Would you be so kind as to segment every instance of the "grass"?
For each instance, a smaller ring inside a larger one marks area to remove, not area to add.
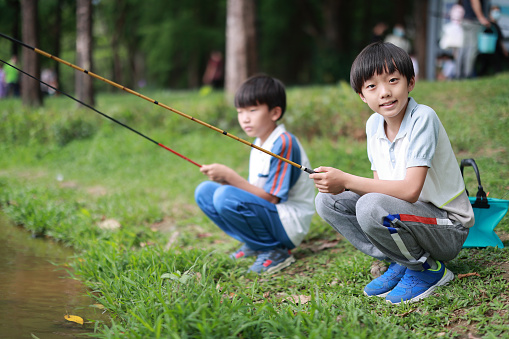
[[[42,109],[30,109],[13,100],[4,100],[0,109],[0,205],[10,219],[36,234],[52,237],[75,249],[76,256],[69,259],[74,269],[72,274],[90,287],[90,293],[111,313],[111,324],[95,323],[95,338],[194,338],[198,337],[237,338],[267,337],[272,338],[372,338],[377,337],[398,338],[509,337],[509,256],[509,217],[505,217],[496,229],[506,248],[465,249],[447,265],[454,273],[466,275],[437,290],[434,296],[411,305],[389,306],[382,300],[363,297],[361,288],[372,279],[369,270],[372,260],[355,249],[315,214],[310,232],[301,246],[294,251],[297,262],[279,274],[269,277],[244,274],[252,260],[236,264],[227,257],[238,245],[219,231],[199,210],[193,199],[194,189],[205,177],[192,165],[89,110],[80,110],[67,98],[49,98]],[[491,197],[508,199],[509,100],[505,90],[509,74],[496,77],[458,82],[436,83],[419,82],[412,94],[417,102],[427,104],[436,110],[447,131],[459,159],[474,157],[481,171],[482,184]],[[335,86],[288,89],[288,112],[284,119],[287,128],[299,136],[313,165],[330,165],[364,176],[370,175],[363,137],[364,123],[371,112],[345,84]],[[200,163],[222,162],[246,176],[249,147],[128,94],[101,94],[98,98],[98,109]],[[223,100],[222,92],[200,97],[198,92],[161,92],[148,95],[188,114],[245,138],[236,125],[235,110]],[[472,170],[465,171],[467,187],[473,195],[477,186]],[[122,226],[116,232],[99,227],[112,218]]]

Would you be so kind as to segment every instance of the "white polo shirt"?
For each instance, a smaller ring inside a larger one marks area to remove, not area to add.
[[[372,170],[377,172],[379,179],[384,180],[403,180],[406,175],[406,168],[426,165],[429,169],[418,201],[429,202],[448,212],[451,219],[459,221],[466,227],[472,227],[474,220],[473,210],[465,192],[464,182],[455,156],[446,132],[434,110],[427,106],[417,104],[415,100],[410,97],[406,112],[397,135],[392,143],[385,135],[383,115],[375,113],[369,118],[366,125],[367,141],[367,150]]]
[[[254,148],[252,148],[250,157],[248,182],[263,189],[267,192],[280,198],[280,202],[276,206],[282,224],[289,238],[296,247],[300,244],[308,232],[315,209],[314,205],[315,187],[308,175],[298,168]],[[272,152],[307,168],[312,168],[305,152],[297,138],[285,130],[284,124],[280,124],[276,128],[261,146],[259,137],[255,140],[254,144]]]

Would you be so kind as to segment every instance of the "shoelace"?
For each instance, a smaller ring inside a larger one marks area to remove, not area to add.
[[[384,275],[383,276],[387,278],[385,279],[391,279],[400,273],[396,272],[393,268],[388,268],[388,269]]]
[[[400,282],[401,285],[404,286],[413,286],[417,284],[420,280],[414,276],[412,275],[405,275]]]

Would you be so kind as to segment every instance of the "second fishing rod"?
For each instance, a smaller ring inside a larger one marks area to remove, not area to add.
[[[272,156],[304,171],[310,174],[315,173],[313,170],[296,163],[245,140],[223,130],[175,109],[171,107],[139,93],[122,85],[100,76],[94,73],[48,53],[4,34],[0,33],[1,36],[13,42],[21,45],[39,54],[63,64],[81,72],[82,72],[111,85],[159,106],[190,120],[200,124],[249,146]]]

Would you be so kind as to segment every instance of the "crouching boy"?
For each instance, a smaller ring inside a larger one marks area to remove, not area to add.
[[[373,179],[356,176],[331,167],[318,167],[315,174],[310,175],[319,191],[315,201],[318,214],[357,248],[364,253],[377,259],[391,262],[388,270],[381,276],[370,282],[364,289],[364,295],[385,298],[387,302],[394,304],[417,301],[430,295],[437,286],[445,285],[454,278],[454,274],[443,263],[456,257],[468,235],[468,228],[474,224],[473,210],[467,196],[458,164],[445,130],[435,112],[430,107],[419,104],[409,96],[415,85],[414,71],[411,59],[406,52],[390,43],[375,43],[366,47],[357,57],[352,65],[350,78],[351,86],[375,113],[370,117],[366,124],[367,142],[367,152],[373,174]]]
[[[256,260],[248,271],[258,273],[275,273],[296,261],[290,251],[301,243],[309,229],[314,209],[315,188],[308,175],[299,169],[263,152],[253,148],[250,156],[248,181],[242,177],[232,169],[222,164],[202,165],[201,170],[211,181],[202,182],[195,190],[195,200],[204,213],[220,228],[228,235],[244,244],[230,256],[235,260],[256,255]],[[305,152],[297,138],[286,130],[283,124],[276,124],[286,111],[286,95],[284,85],[278,80],[261,74],[246,80],[237,91],[234,99],[238,114],[238,122],[247,135],[256,138],[254,144],[310,169],[309,161]]]

